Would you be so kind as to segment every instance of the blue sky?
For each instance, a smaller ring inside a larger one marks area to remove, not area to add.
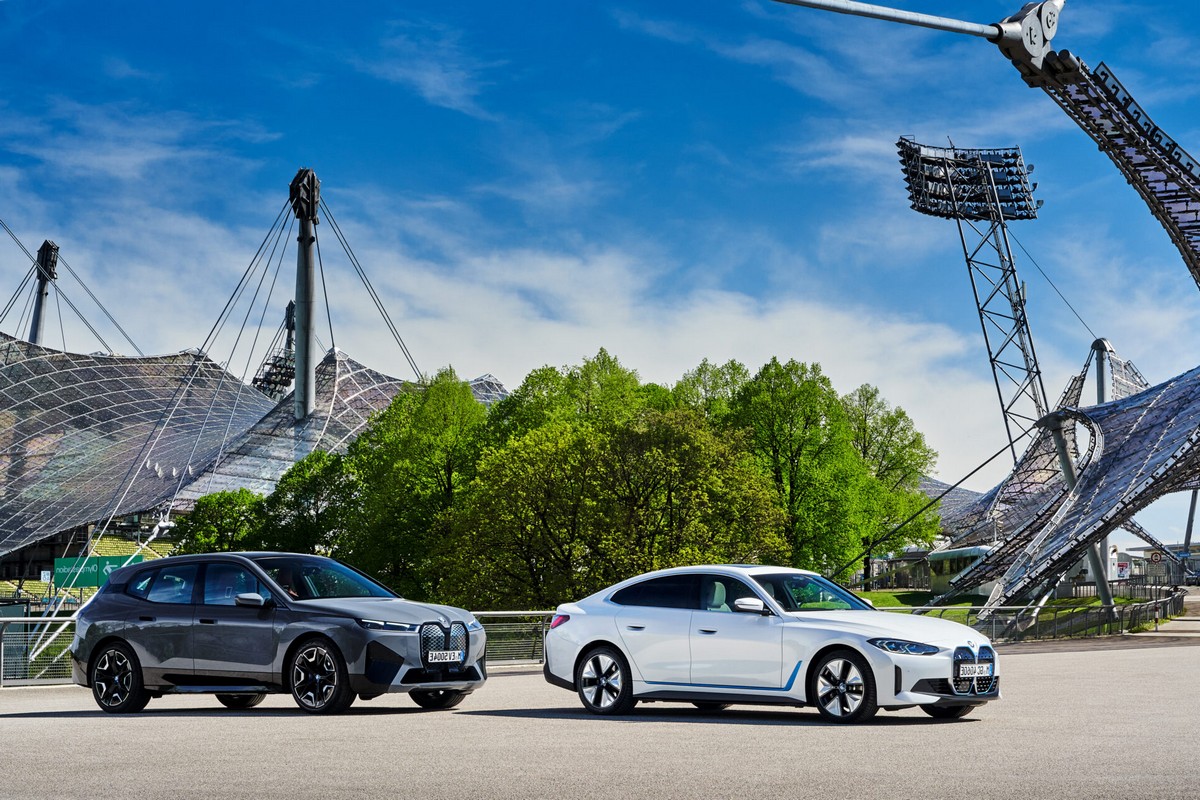
[[[982,40],[754,0],[698,3],[370,3],[206,4],[0,0],[0,216],[31,250],[50,237],[146,353],[199,346],[284,201],[297,168],[312,166],[323,181],[323,193],[423,371],[450,364],[466,378],[490,371],[513,387],[535,366],[574,364],[605,346],[646,380],[671,383],[702,360],[738,359],[754,370],[772,356],[820,362],[842,393],[869,382],[912,415],[940,455],[938,477],[952,483],[1004,445],[1003,427],[955,227],[909,210],[893,144],[900,135],[968,147],[1022,146],[1045,204],[1039,220],[1013,224],[1012,231],[1092,328],[1083,327],[1030,261],[1020,256],[1035,340],[1051,398],[1082,364],[1093,336],[1105,336],[1154,383],[1196,366],[1200,293],[1164,232],[1108,161],[1044,94],[1026,87],[995,47]],[[1200,152],[1199,6],[1136,1],[1069,0],[1055,42],[1093,66],[1105,60],[1159,125],[1195,154]],[[403,378],[410,374],[363,292],[338,262],[327,226],[322,226],[337,344],[358,359]],[[1016,11],[1021,2],[925,2],[894,6],[989,23]],[[1185,516],[1180,503],[1141,519],[1165,539],[1179,537]],[[7,239],[0,246],[6,300],[28,267]],[[1000,462],[967,485],[983,490],[1006,472]],[[68,349],[97,347],[65,320]]]

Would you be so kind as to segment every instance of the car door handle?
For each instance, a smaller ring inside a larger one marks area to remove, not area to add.
[[[155,616],[146,616],[144,615],[139,617],[139,621],[152,622],[156,620]]]
[[[210,619],[203,618],[199,619],[200,624],[216,624],[218,620],[214,619]]]
[[[645,625],[628,625],[626,629],[633,631],[641,631],[645,629]]]
[[[715,634],[718,632],[717,629],[705,629],[701,628],[703,629],[699,629],[699,633],[709,635]]]

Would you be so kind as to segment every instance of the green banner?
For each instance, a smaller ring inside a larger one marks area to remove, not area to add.
[[[89,588],[103,585],[112,571],[128,563],[137,563],[143,560],[142,556],[101,556],[85,558],[56,558],[54,562],[54,587],[59,588]]]

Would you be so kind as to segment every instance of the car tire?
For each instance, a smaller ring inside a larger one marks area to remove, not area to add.
[[[301,709],[311,714],[336,714],[348,709],[356,696],[350,689],[346,667],[338,650],[327,640],[320,638],[311,638],[303,642],[296,648],[288,662],[288,683],[294,700]]]
[[[620,652],[609,646],[601,646],[591,650],[580,660],[576,669],[575,682],[580,699],[586,710],[599,715],[621,715],[631,711],[636,702],[633,697],[628,663]]]
[[[452,708],[460,704],[466,696],[464,692],[442,689],[432,690],[413,690],[410,694],[411,699],[419,706],[425,709],[436,710],[442,710]]]
[[[140,662],[129,646],[121,642],[110,642],[104,646],[92,660],[89,676],[94,698],[102,710],[108,713],[135,713],[144,709],[151,695],[145,690]]]
[[[873,717],[878,710],[876,689],[869,665],[861,655],[849,649],[839,649],[827,653],[820,658],[809,676],[807,697],[810,704],[815,706],[825,721],[837,723],[854,723],[866,721]]]
[[[970,705],[944,706],[932,705],[921,705],[921,710],[932,718],[942,720],[960,719],[972,711],[974,707]]]
[[[266,693],[259,693],[257,694],[217,694],[216,698],[224,707],[234,710],[245,710],[259,705],[266,697]]]
[[[725,703],[706,701],[697,701],[692,703],[694,707],[703,712],[717,712],[722,711],[730,707],[731,704]]]

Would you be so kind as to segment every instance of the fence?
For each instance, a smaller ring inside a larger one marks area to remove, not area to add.
[[[1183,614],[1185,591],[1174,590],[1150,602],[1106,607],[1094,606],[1001,607],[987,610],[977,606],[882,608],[878,610],[896,613],[917,613],[953,620],[975,628],[995,642],[1011,642],[1117,634],[1156,625],[1158,621]],[[71,682],[71,665],[68,651],[74,628],[73,617],[0,619],[0,687],[33,684],[67,683]],[[544,638],[554,612],[546,611],[514,611],[510,612],[474,612],[487,631],[489,664],[541,664],[544,658]],[[45,646],[49,633],[61,628],[51,646]],[[29,655],[44,647],[31,661]]]

